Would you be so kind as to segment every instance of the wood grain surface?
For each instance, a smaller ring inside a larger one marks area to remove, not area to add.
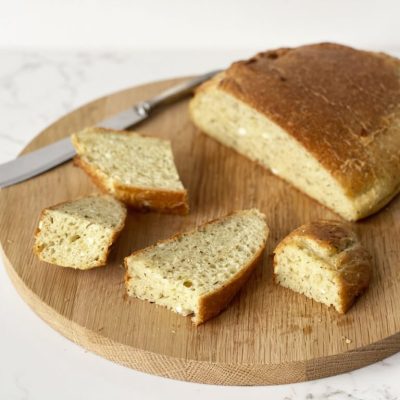
[[[340,316],[335,311],[288,290],[274,285],[272,279],[272,252],[278,241],[299,225],[320,218],[340,218],[330,211],[296,190],[261,167],[219,144],[195,129],[188,118],[187,101],[182,101],[163,110],[135,130],[147,135],[171,139],[179,174],[189,192],[191,212],[188,216],[161,215],[154,213],[143,214],[130,211],[126,227],[111,253],[108,266],[88,271],[75,271],[40,262],[32,253],[33,235],[41,208],[98,191],[85,174],[69,162],[36,178],[0,191],[1,222],[0,237],[6,267],[16,288],[29,305],[48,323],[68,338],[109,359],[135,369],[176,379],[216,384],[251,385],[286,383],[319,378],[355,369],[381,359],[400,350],[400,250],[399,241],[400,219],[400,200],[399,196],[378,214],[352,225],[373,256],[374,274],[371,287],[346,315]],[[229,308],[218,317],[196,328],[189,320],[165,309],[125,295],[122,262],[125,256],[158,240],[234,210],[256,206],[266,214],[271,231],[265,256],[248,283],[234,300]],[[65,116],[36,137],[23,152],[29,152],[111,115],[180,81],[170,80],[133,88],[99,99]]]

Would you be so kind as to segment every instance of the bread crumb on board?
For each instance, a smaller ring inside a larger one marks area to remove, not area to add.
[[[349,338],[345,336],[342,336],[342,340],[347,344],[351,344],[352,342],[353,341]]]

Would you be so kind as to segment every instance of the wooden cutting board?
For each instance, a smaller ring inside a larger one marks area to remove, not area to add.
[[[186,100],[164,109],[135,130],[145,134],[171,139],[179,173],[190,194],[191,214],[185,217],[130,212],[126,227],[112,253],[107,267],[86,271],[75,271],[40,262],[32,253],[33,235],[41,208],[94,192],[96,188],[81,170],[68,163],[31,180],[0,191],[1,220],[0,236],[6,268],[19,293],[40,317],[68,338],[88,349],[118,363],[146,372],[182,380],[216,384],[251,385],[286,383],[314,379],[349,371],[374,362],[400,350],[400,196],[378,214],[352,225],[373,255],[374,275],[371,287],[345,316],[340,316],[334,311],[272,283],[272,251],[279,240],[299,225],[320,218],[338,218],[337,216],[262,168],[199,132],[189,121]],[[218,317],[196,328],[189,320],[165,309],[134,298],[127,298],[124,292],[122,259],[133,251],[236,209],[257,207],[266,214],[271,233],[264,259],[230,307]],[[126,108],[138,101],[153,95],[180,80],[170,80],[133,88],[99,99],[65,116],[36,137],[23,152],[29,152]]]

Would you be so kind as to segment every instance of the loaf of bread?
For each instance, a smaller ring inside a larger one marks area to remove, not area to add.
[[[71,139],[78,155],[75,159],[75,163],[85,171],[101,189],[111,194],[128,205],[138,209],[147,209],[160,212],[182,214],[188,214],[188,198],[175,166],[170,141],[150,137],[146,137],[130,132],[117,131],[101,128],[88,128],[72,135]]]
[[[340,313],[345,313],[352,305],[356,298],[368,287],[371,275],[370,257],[367,251],[360,243],[355,234],[349,227],[338,221],[321,220],[300,227],[292,232],[280,242],[274,252],[274,274],[276,283],[293,290],[328,306],[332,306]]]
[[[324,43],[294,48],[284,48],[259,54],[248,60],[235,63],[229,68],[201,86],[190,103],[191,119],[202,131],[242,154],[268,168],[274,173],[348,220],[357,220],[378,211],[393,198],[400,189],[400,61],[385,54],[362,51],[336,44]]]
[[[35,236],[34,252],[43,261],[61,266],[84,270],[105,265],[111,246],[118,236],[124,226],[127,212],[124,205],[109,195],[94,195],[63,203],[44,209],[41,214],[38,227]]]
[[[198,325],[219,314],[229,303],[233,297],[245,283],[262,255],[268,235],[268,229],[264,215],[257,210],[251,209],[236,212],[223,218],[209,222],[193,231],[178,235],[136,252],[125,259],[126,275],[126,288],[129,295],[161,305],[184,316],[194,314],[192,320],[194,324]]]

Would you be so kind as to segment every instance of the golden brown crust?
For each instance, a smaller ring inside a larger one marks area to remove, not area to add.
[[[355,234],[347,224],[340,221],[332,220],[326,220],[322,219],[301,226],[293,231],[281,241],[276,250],[277,251],[288,242],[300,238],[310,239],[316,242],[319,246],[328,250],[330,254],[336,254],[347,249],[356,243],[358,240]]]
[[[127,214],[127,210],[124,204],[114,199],[116,201],[121,205],[121,209],[124,213],[123,221],[118,225],[115,229],[107,245],[107,252],[95,263],[81,267],[74,267],[72,268],[85,270],[88,269],[105,266],[113,245],[117,240],[125,225]],[[40,223],[43,219],[47,211],[55,209],[63,205],[72,202],[70,201],[64,201],[50,207],[48,207],[42,210],[39,216],[38,226],[35,230],[34,236],[35,242],[33,246],[33,252],[41,261],[45,262],[50,263],[49,261],[41,257],[41,250],[37,245],[36,240],[40,232]],[[100,197],[100,195],[94,194],[89,197]],[[75,199],[75,201],[88,196],[82,196]]]
[[[197,315],[192,318],[192,322],[196,325],[202,324],[211,318],[217,315],[226,308],[234,296],[247,281],[252,272],[255,268],[262,257],[266,244],[269,230],[266,223],[265,232],[265,238],[263,244],[247,265],[243,268],[220,288],[215,291],[200,298],[199,310]],[[156,243],[143,249],[135,251],[124,259],[125,275],[124,279],[126,288],[128,291],[128,284],[131,277],[128,272],[127,258],[134,255],[137,255],[154,248],[158,245],[174,241],[181,237],[203,229],[212,224],[222,222],[234,214],[242,212],[242,210],[231,212],[223,217],[217,218],[209,221],[189,231],[177,233],[169,238],[157,241]]]
[[[349,250],[343,252],[342,258],[340,262],[341,266],[340,281],[340,292],[341,304],[338,312],[343,314],[347,312],[353,304],[358,296],[362,294],[367,289],[369,285],[372,273],[371,264],[371,257],[365,248],[358,244]]]
[[[382,198],[390,199],[391,195],[398,192],[400,180],[400,113],[400,61],[384,54],[356,50],[349,47],[327,43],[322,43],[290,49],[280,49],[261,53],[248,60],[235,63],[218,78],[202,86],[199,91],[206,90],[218,81],[217,87],[249,105],[266,116],[281,127],[306,148],[333,176],[342,186],[348,197],[356,197],[381,182],[386,187],[382,192]]]
[[[111,194],[129,206],[142,211],[150,210],[162,213],[169,213],[182,215],[186,215],[189,211],[187,190],[177,191],[173,191],[152,189],[136,187],[119,184],[115,184],[111,191],[106,182],[107,177],[100,171],[85,161],[77,155],[74,159],[74,164],[84,170],[96,185],[103,191]]]
[[[345,313],[352,305],[358,296],[364,292],[368,287],[372,275],[371,258],[368,252],[361,244],[356,235],[351,229],[349,225],[340,221],[328,220],[319,220],[301,226],[290,233],[279,243],[274,252],[275,256],[280,254],[284,249],[286,245],[294,243],[306,248],[318,258],[322,258],[328,268],[337,272],[339,288],[339,296],[341,299],[340,307],[336,310],[340,313]],[[274,270],[276,267],[276,257],[274,257]],[[310,240],[314,247],[311,248]]]
[[[266,244],[266,240],[263,245],[254,256],[252,260],[234,276],[219,289],[200,298],[198,313],[192,318],[192,322],[196,325],[199,325],[216,316],[222,312],[229,304],[234,297],[245,284],[254,270],[262,259]]]

